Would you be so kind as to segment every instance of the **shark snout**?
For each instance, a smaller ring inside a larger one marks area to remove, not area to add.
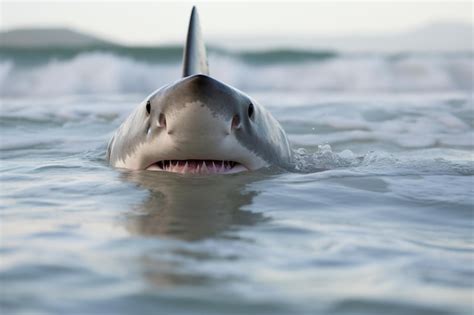
[[[236,128],[240,128],[240,118],[236,115],[224,115],[214,112],[203,103],[199,101],[188,103],[180,109],[173,109],[169,112],[160,114],[159,125],[166,130],[166,134],[170,137],[181,141],[186,140],[197,141],[207,139],[216,139],[225,137],[231,135]]]

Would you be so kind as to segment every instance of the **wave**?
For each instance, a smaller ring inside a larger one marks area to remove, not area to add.
[[[0,59],[14,60],[18,64],[24,66],[38,65],[53,60],[69,60],[83,54],[89,53],[100,52],[109,53],[121,57],[125,57],[150,63],[160,63],[160,64],[180,61],[182,57],[183,47],[179,46],[145,47],[126,47],[120,46],[104,47],[98,46],[96,47],[75,48],[59,47],[49,47],[32,49],[10,48],[0,48]],[[268,50],[257,50],[241,51],[229,50],[211,46],[208,50],[210,54],[222,56],[229,56],[253,64],[268,64],[284,62],[298,63],[299,62],[331,59],[339,56],[335,51],[326,51],[286,48],[280,48]]]
[[[411,91],[438,91],[471,90],[473,85],[473,56],[469,54],[433,55],[419,55],[415,54],[399,55],[342,55],[323,51],[285,50],[229,52],[211,48],[209,55],[211,73],[217,78],[244,90],[317,91],[377,91],[388,92]],[[162,85],[173,81],[180,77],[181,47],[169,47],[165,49],[132,48],[134,50],[123,48],[110,51],[87,50],[83,51],[71,50],[37,50],[14,55],[14,51],[0,51],[0,95],[13,97],[42,95],[47,96],[78,94],[111,93],[149,93]]]

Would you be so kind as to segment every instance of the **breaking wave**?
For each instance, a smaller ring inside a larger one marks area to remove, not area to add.
[[[469,54],[408,54],[404,55],[340,54],[322,51],[275,50],[267,51],[229,52],[213,49],[210,53],[210,65],[213,76],[239,88],[246,90],[260,90],[277,89],[281,91],[313,90],[318,91],[376,91],[387,92],[410,91],[448,91],[473,89],[473,56]],[[154,51],[142,50],[131,51],[97,50],[76,52],[46,51],[31,51],[21,54],[0,52],[0,95],[13,97],[42,95],[47,96],[100,93],[149,93],[164,84],[175,80],[180,77],[180,65],[181,51],[179,47],[172,47],[164,50],[160,49]]]

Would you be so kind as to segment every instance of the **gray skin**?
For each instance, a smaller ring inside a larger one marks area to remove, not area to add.
[[[157,162],[171,160],[177,161],[202,160],[231,161],[237,163],[236,168],[219,171],[225,173],[230,173],[247,170],[254,170],[268,166],[289,167],[292,161],[292,153],[289,142],[283,129],[270,113],[253,99],[242,92],[207,75],[208,71],[204,47],[201,39],[196,9],[193,9],[184,58],[184,78],[158,89],[143,101],[119,128],[109,143],[107,154],[107,159],[112,166],[137,170],[163,170],[156,167]],[[178,172],[184,172],[181,168]]]

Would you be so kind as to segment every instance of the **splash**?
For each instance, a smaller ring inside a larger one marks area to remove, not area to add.
[[[300,148],[294,150],[295,163],[294,164],[294,171],[301,173],[314,173],[323,172],[322,177],[341,176],[363,176],[384,175],[388,176],[427,175],[453,175],[470,176],[474,175],[474,162],[472,154],[467,154],[466,151],[456,150],[448,150],[430,149],[415,151],[408,153],[400,153],[396,154],[379,151],[371,151],[362,155],[358,155],[347,149],[340,152],[334,152],[329,144],[318,145],[316,152],[310,152],[306,149]]]
[[[306,148],[299,148],[294,150],[294,157],[295,161],[294,165],[295,171],[299,172],[308,173],[341,168],[345,168],[359,165],[361,161],[361,157],[356,156],[351,150],[345,150],[339,153],[333,151],[329,144],[318,145],[316,152],[310,153]]]

